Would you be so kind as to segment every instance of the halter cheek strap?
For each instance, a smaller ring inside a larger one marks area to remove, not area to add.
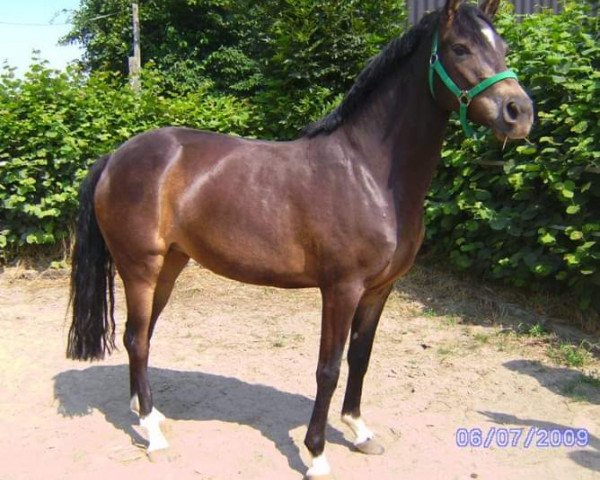
[[[497,83],[506,79],[517,79],[516,73],[512,70],[506,70],[484,80],[469,90],[461,90],[450,77],[440,61],[438,48],[439,44],[439,33],[436,31],[433,38],[429,70],[429,86],[431,94],[435,99],[434,86],[434,76],[436,72],[443,83],[457,98],[460,106],[459,110],[461,125],[466,136],[472,138],[476,138],[475,132],[469,124],[467,116],[468,108],[473,98],[481,93],[488,88]]]

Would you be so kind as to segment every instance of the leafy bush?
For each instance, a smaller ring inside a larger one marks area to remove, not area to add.
[[[136,133],[166,124],[182,125],[263,137],[291,138],[310,120],[324,115],[339,99],[365,61],[403,21],[404,11],[398,2],[367,3],[358,12],[356,0],[328,4],[311,0],[238,3],[220,0],[188,1],[180,5],[214,5],[216,13],[204,19],[216,33],[209,46],[207,32],[192,32],[179,43],[172,61],[166,58],[172,38],[162,41],[160,59],[172,66],[169,75],[146,69],[142,93],[136,97],[119,74],[95,72],[88,77],[73,69],[59,74],[38,63],[21,81],[6,68],[0,78],[0,257],[9,258],[31,245],[53,245],[65,239],[76,205],[76,190],[91,161]],[[518,286],[536,287],[547,284],[574,289],[585,308],[594,300],[599,309],[600,264],[600,104],[600,42],[597,17],[591,16],[584,3],[568,0],[561,14],[543,13],[525,18],[519,23],[506,8],[495,25],[511,46],[509,62],[534,98],[539,116],[528,143],[509,145],[504,149],[494,140],[479,142],[465,139],[459,127],[453,129],[426,205],[429,248],[449,257],[454,265]],[[125,56],[123,51],[92,47],[108,42],[124,48],[119,39],[103,39],[90,33],[81,17],[77,23],[88,42],[88,52],[99,65]],[[182,55],[196,39],[204,53],[202,66]],[[172,25],[153,34],[176,36]],[[246,100],[223,94],[226,85]],[[160,8],[155,3],[146,13],[160,16]],[[232,30],[227,26],[233,17],[237,26]],[[106,29],[107,35],[116,35],[114,27]],[[125,0],[110,0],[126,8]],[[190,17],[178,11],[179,20]],[[172,99],[161,92],[177,93]],[[105,5],[95,0],[85,4]],[[97,9],[86,13],[93,18]]]
[[[597,17],[591,15],[585,2],[568,1],[560,15],[547,12],[527,17],[516,23],[513,15],[505,10],[495,25],[511,47],[508,64],[518,71],[521,82],[526,86],[535,103],[538,117],[528,142],[509,146],[504,151],[496,140],[479,143],[464,139],[458,127],[444,149],[442,163],[427,203],[428,246],[447,255],[458,268],[471,269],[513,285],[533,287],[550,283],[572,289],[580,298],[583,309],[593,301],[600,307],[600,125],[600,37]]]
[[[207,88],[176,98],[167,99],[160,95],[162,78],[151,71],[147,72],[142,93],[138,96],[127,86],[123,87],[119,74],[96,73],[88,77],[73,69],[61,73],[49,69],[38,63],[21,79],[16,78],[10,68],[5,68],[0,78],[0,258],[7,258],[32,245],[52,245],[68,238],[68,225],[75,212],[77,188],[91,162],[137,133],[163,125],[183,125],[231,133],[246,134],[252,111],[246,102],[227,96],[215,96],[207,93]]]

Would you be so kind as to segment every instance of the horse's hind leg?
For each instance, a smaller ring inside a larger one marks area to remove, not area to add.
[[[373,440],[374,434],[366,425],[362,417],[360,408],[364,376],[367,371],[375,334],[383,308],[391,290],[391,285],[375,293],[367,291],[361,300],[354,316],[350,337],[350,344],[348,354],[349,373],[342,411],[342,421],[348,425],[355,434],[354,444],[359,451],[368,454],[382,454],[384,451],[383,447]]]
[[[127,320],[124,337],[124,343],[129,355],[131,398],[131,409],[140,415],[140,425],[147,431],[149,443],[148,453],[169,447],[160,427],[160,423],[166,418],[153,406],[151,390],[148,377],[148,363],[150,340],[157,318],[167,302],[175,280],[187,262],[188,256],[168,253],[165,257],[161,255],[147,256],[144,260],[133,262],[129,259],[125,262],[119,262],[118,266],[124,285],[127,304]]]
[[[130,385],[131,395],[131,409],[140,415],[140,425],[147,431],[149,439],[149,451],[165,448],[169,445],[160,430],[159,424],[165,417],[153,407],[152,396],[147,371],[149,351],[150,331],[153,301],[158,277],[164,260],[164,256],[150,255],[141,260],[134,261],[128,257],[126,262],[116,260],[118,270],[123,280],[127,306],[127,319],[123,341],[129,356]]]
[[[171,294],[176,280],[183,269],[187,264],[190,257],[182,252],[175,250],[170,250],[165,257],[163,265],[158,278],[153,300],[151,320],[149,336],[151,338],[158,318],[169,300]]]

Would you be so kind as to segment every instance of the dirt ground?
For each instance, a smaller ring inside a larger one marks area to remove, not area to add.
[[[167,435],[172,449],[161,463],[151,463],[144,454],[145,439],[129,409],[127,353],[122,348],[105,361],[89,364],[65,360],[68,283],[66,272],[6,271],[0,275],[0,480],[31,479],[301,479],[309,458],[302,444],[316,388],[314,377],[319,336],[320,297],[317,290],[289,291],[243,285],[214,276],[196,265],[184,270],[171,301],[158,324],[151,351],[151,378],[156,406],[169,418]],[[453,284],[437,287],[428,281],[427,270],[399,283],[384,312],[365,385],[363,414],[387,450],[382,457],[365,456],[352,450],[350,433],[339,418],[346,373],[345,367],[332,404],[326,451],[337,479],[600,479],[600,370],[598,360],[589,355],[581,369],[556,363],[548,356],[549,346],[547,339],[513,333],[519,307],[484,308],[495,293],[462,293],[463,305],[453,311],[432,300],[434,295],[452,297],[460,289]],[[543,446],[544,431],[586,428],[589,433],[589,446]],[[489,447],[457,447],[456,434],[458,428],[480,428]],[[522,429],[523,436],[503,448],[503,437],[487,435],[500,429]],[[117,293],[119,336],[124,324],[122,292]]]

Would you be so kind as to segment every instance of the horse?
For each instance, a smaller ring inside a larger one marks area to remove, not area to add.
[[[73,319],[68,338],[67,357],[82,360],[101,359],[115,347],[114,282],[115,268],[123,281],[128,315],[123,339],[129,358],[131,406],[148,436],[148,454],[169,447],[159,425],[165,418],[153,404],[148,375],[149,343],[159,315],[167,303],[177,277],[191,258],[214,273],[242,282],[285,288],[320,288],[322,300],[322,324],[316,377],[317,391],[304,442],[312,458],[305,476],[311,480],[331,478],[331,468],[325,456],[325,431],[332,395],[337,385],[345,346],[349,338],[347,358],[349,372],[341,416],[353,433],[356,449],[368,454],[382,454],[384,449],[361,415],[362,390],[378,322],[395,280],[410,269],[424,237],[423,204],[441,152],[444,135],[451,113],[459,110],[467,134],[470,121],[490,128],[500,140],[526,138],[533,124],[533,104],[506,63],[507,46],[492,25],[500,0],[486,0],[480,8],[457,0],[448,0],[440,10],[427,14],[419,23],[394,40],[367,64],[339,106],[324,118],[307,126],[296,140],[285,142],[255,140],[191,129],[168,127],[143,133],[128,140],[114,152],[95,161],[81,187],[71,277]]]

